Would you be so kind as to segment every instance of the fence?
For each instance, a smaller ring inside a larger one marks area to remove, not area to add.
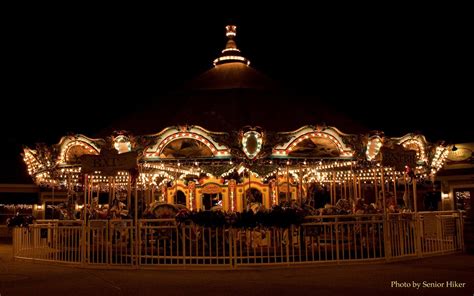
[[[190,223],[178,225],[174,219],[138,220],[135,225],[133,220],[92,220],[85,224],[81,221],[41,221],[26,228],[15,228],[13,238],[13,250],[15,258],[39,260],[99,267],[109,266],[120,267],[205,267],[236,268],[248,266],[312,264],[323,263],[364,262],[376,260],[387,260],[426,256],[463,250],[462,217],[458,212],[423,212],[415,214],[362,215],[332,216],[308,216],[302,225],[283,228],[236,229],[228,227],[202,227]]]
[[[78,264],[82,262],[83,255],[82,252],[83,244],[83,227],[81,222],[71,221],[55,221],[53,220],[48,222],[42,221],[27,228],[15,228],[13,232],[13,250],[15,258],[35,259],[39,260],[65,263]]]

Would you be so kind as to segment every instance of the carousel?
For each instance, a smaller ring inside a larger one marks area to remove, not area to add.
[[[323,126],[306,126],[291,132],[268,132],[259,127],[247,127],[235,133],[211,132],[199,126],[179,126],[167,128],[153,135],[135,136],[121,131],[105,139],[92,139],[82,135],[67,136],[62,138],[58,144],[50,146],[39,146],[35,149],[25,148],[24,157],[29,172],[39,186],[68,192],[68,199],[64,206],[72,209],[65,216],[75,217],[73,211],[85,206],[93,212],[108,212],[100,216],[109,218],[134,215],[141,217],[152,212],[153,205],[160,203],[180,205],[192,211],[219,210],[229,212],[240,212],[257,206],[269,209],[275,206],[305,206],[321,211],[336,212],[336,205],[345,203],[344,213],[368,212],[390,212],[426,210],[422,194],[433,191],[433,180],[437,172],[443,165],[449,150],[447,145],[427,143],[423,135],[411,134],[396,138],[385,137],[382,133],[359,135],[345,134],[333,127]]]
[[[462,246],[462,222],[459,213],[445,211],[434,177],[444,164],[451,147],[443,142],[429,143],[423,135],[412,133],[399,137],[390,137],[379,131],[348,134],[330,125],[310,123],[294,131],[275,131],[272,127],[246,126],[228,131],[211,131],[199,125],[180,125],[167,127],[158,132],[139,135],[121,130],[102,138],[90,138],[82,134],[67,135],[54,145],[39,144],[34,148],[24,148],[23,157],[33,181],[44,190],[64,194],[62,202],[40,205],[54,215],[36,217],[39,222],[30,222],[29,231],[17,230],[14,234],[14,252],[16,257],[53,260],[85,264],[168,265],[207,264],[237,266],[248,264],[269,264],[386,259],[461,250]],[[214,67],[196,80],[207,89],[206,82],[220,82],[225,76],[227,88],[269,84],[250,66],[250,61],[241,54],[235,43],[236,26],[226,26],[227,44],[220,56],[214,60]],[[222,94],[222,82],[216,89]]]
[[[94,213],[100,212],[101,217],[141,217],[152,212],[152,204],[165,203],[184,206],[191,211],[219,210],[227,212],[239,212],[257,206],[268,209],[274,206],[304,205],[317,210],[332,212],[340,200],[344,200],[344,212],[353,213],[364,211],[390,212],[442,209],[436,202],[427,203],[424,196],[436,190],[433,182],[436,174],[446,160],[450,147],[443,143],[428,143],[422,134],[409,134],[399,137],[388,137],[379,131],[362,134],[346,134],[335,127],[323,125],[306,125],[294,131],[275,131],[256,126],[246,126],[237,131],[215,132],[196,125],[168,127],[159,132],[145,135],[134,135],[125,131],[118,131],[105,138],[95,139],[82,135],[67,135],[55,145],[38,144],[35,149],[25,148],[23,155],[29,173],[37,185],[58,192],[67,192],[67,201],[63,203],[62,216],[75,217],[74,212],[85,207]],[[237,84],[257,88],[254,84],[265,87],[270,83],[249,66],[251,61],[242,56],[235,42],[236,26],[226,26],[227,45],[220,55],[213,63],[214,67],[193,81],[201,88],[209,88],[208,81],[212,82],[214,88],[235,88]],[[223,77],[231,77],[230,82],[222,83]]]

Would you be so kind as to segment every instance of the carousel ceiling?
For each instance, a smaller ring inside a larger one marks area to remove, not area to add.
[[[291,157],[326,158],[338,157],[340,156],[340,152],[337,146],[330,140],[326,138],[310,138],[304,140],[296,145],[289,154],[290,158]]]
[[[191,139],[179,139],[171,142],[165,146],[160,155],[160,158],[170,159],[177,158],[202,158],[204,157],[206,158],[214,156],[210,148],[204,144],[198,141]]]

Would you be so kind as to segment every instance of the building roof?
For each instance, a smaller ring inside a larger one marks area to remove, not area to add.
[[[273,90],[277,89],[275,83],[273,82],[266,76],[250,66],[240,62],[232,62],[218,65],[196,77],[183,87],[185,91],[219,90],[242,89],[267,90]]]
[[[146,134],[155,133],[168,126],[181,125],[199,125],[209,130],[220,131],[238,130],[244,126],[259,126],[272,131],[291,131],[306,125],[316,125],[320,124],[334,126],[347,133],[364,133],[368,131],[364,126],[332,108],[318,97],[300,95],[292,90],[286,90],[265,75],[250,66],[250,61],[242,55],[235,42],[236,32],[236,26],[226,26],[226,35],[228,39],[226,47],[214,61],[214,66],[185,84],[178,90],[150,102],[130,115],[123,117],[118,116],[117,120],[97,136],[109,135],[113,130],[126,130],[136,134]]]

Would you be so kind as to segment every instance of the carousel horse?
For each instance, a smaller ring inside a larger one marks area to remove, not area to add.
[[[267,246],[269,242],[269,231],[268,231],[261,229],[254,229],[252,230],[246,230],[246,246],[249,247],[255,248],[260,247]],[[265,208],[263,204],[259,202],[251,202],[247,207],[247,211],[251,211],[255,214],[258,214],[257,213],[265,210]]]
[[[260,211],[266,210],[263,204],[259,202],[253,202],[248,204],[247,208],[248,212],[249,210],[253,212],[255,214]]]
[[[126,204],[122,203],[124,202],[117,201],[113,203],[111,208],[110,209],[110,215],[114,218],[125,218],[128,216],[129,212],[126,208]]]
[[[149,213],[153,215],[156,219],[168,219],[175,218],[176,214],[183,208],[179,205],[171,204],[160,202],[155,202],[151,204],[150,203],[149,212]]]
[[[151,239],[168,240],[173,238],[173,233],[177,230],[173,227],[176,226],[176,222],[175,218],[181,208],[177,205],[160,202],[153,202],[148,208],[146,215],[147,216],[154,219],[160,219],[157,221],[150,222],[159,227],[155,229],[152,229],[150,233]]]

